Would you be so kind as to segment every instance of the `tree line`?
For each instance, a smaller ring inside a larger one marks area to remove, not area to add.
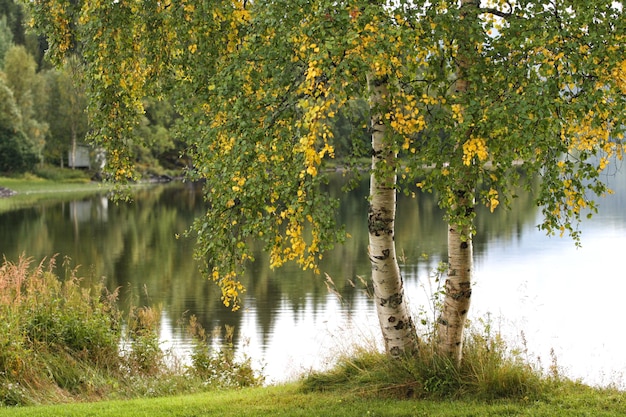
[[[0,172],[10,174],[36,170],[37,165],[46,164],[61,167],[71,166],[72,155],[78,145],[88,145],[88,136],[92,128],[87,115],[86,77],[83,58],[78,49],[67,55],[60,66],[54,66],[44,57],[48,46],[45,36],[28,29],[27,21],[30,17],[22,4],[11,0],[1,0],[0,5]],[[146,111],[137,132],[143,139],[135,145],[136,163],[149,172],[159,173],[166,169],[181,169],[179,156],[183,150],[181,143],[174,138],[170,130],[177,117],[170,103],[145,97]]]
[[[89,134],[94,132],[88,118],[87,83],[84,58],[78,43],[57,67],[53,65],[45,57],[48,46],[45,34],[37,34],[27,28],[28,12],[21,3],[10,0],[0,0],[0,151],[0,173],[15,173],[31,171],[40,163],[63,167],[70,167],[78,145],[89,145]],[[136,129],[139,139],[133,143],[133,161],[145,172],[156,174],[170,170],[177,171],[191,164],[184,140],[175,136],[173,127],[179,117],[170,99],[145,96],[142,100],[145,111]],[[354,140],[360,141],[360,146],[367,142],[367,133],[365,129],[356,129],[366,121],[367,103],[362,100],[353,103],[349,112],[340,112],[333,122],[333,130],[338,138],[337,155],[345,157],[351,154]]]

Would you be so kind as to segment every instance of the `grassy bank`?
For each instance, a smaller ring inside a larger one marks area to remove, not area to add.
[[[0,186],[13,191],[17,193],[9,197],[0,198],[0,213],[12,210],[31,206],[37,203],[51,201],[51,202],[66,198],[70,195],[78,198],[100,192],[105,192],[109,189],[104,187],[101,183],[93,182],[84,173],[77,173],[76,175],[68,176],[54,179],[42,177],[31,174],[27,174],[17,177],[0,177]]]
[[[299,382],[280,386],[258,387],[261,380],[245,361],[236,361],[232,349],[210,350],[211,342],[192,318],[187,325],[191,334],[198,338],[189,366],[170,366],[158,346],[159,311],[151,308],[133,308],[129,317],[123,317],[113,303],[115,296],[98,287],[84,288],[72,269],[64,264],[59,279],[54,262],[39,263],[23,258],[15,263],[5,261],[0,269],[0,416],[234,416],[464,416],[626,416],[626,394],[615,390],[591,388],[562,378],[556,369],[548,375],[506,346],[497,335],[483,332],[471,332],[466,344],[466,365],[457,368],[435,355],[426,341],[418,355],[400,359],[391,359],[375,351],[361,350],[345,353],[331,371],[310,374]],[[120,349],[119,339],[128,341],[130,349]]]
[[[162,398],[17,408],[0,408],[0,417],[73,416],[113,417],[122,416],[130,417],[141,416],[162,417],[169,416],[272,417],[277,416],[290,417],[331,416],[335,417],[414,416],[442,417],[447,416],[531,416],[561,417],[584,416],[602,417],[626,415],[626,396],[622,393],[595,390],[587,387],[571,385],[543,399],[534,401],[514,400],[502,400],[495,402],[481,402],[469,400],[401,400],[359,396],[338,392],[321,392],[305,393],[297,383],[291,385],[241,389]]]
[[[14,178],[0,177],[0,186],[6,187],[18,193],[14,196],[33,194],[39,194],[65,192],[69,192],[92,191],[100,188],[100,183],[84,180],[77,181],[73,180],[60,180],[56,181],[37,177],[30,177]]]
[[[0,213],[12,210],[33,206],[37,204],[58,202],[69,198],[78,199],[91,195],[101,193],[107,193],[113,190],[115,185],[92,181],[87,177],[70,178],[54,180],[28,174],[18,178],[0,177],[0,186],[13,191],[17,193],[9,197],[4,197],[0,198]],[[148,183],[133,184],[132,187],[144,187],[153,185]]]
[[[191,363],[185,366],[162,351],[159,344],[160,312],[156,307],[132,307],[128,313],[121,313],[116,304],[117,291],[111,293],[98,283],[87,286],[66,259],[58,269],[55,258],[38,263],[22,256],[16,263],[6,260],[0,265],[0,406],[29,405],[152,397],[258,385],[263,381],[251,367],[249,359],[236,357],[231,341],[226,339],[217,339],[221,346],[217,349],[212,348],[214,340],[209,338],[192,315],[186,328],[196,341],[192,351]]]
[[[189,365],[180,366],[165,357],[158,344],[159,312],[157,308],[133,308],[126,318],[114,303],[115,295],[96,285],[88,288],[68,263],[58,266],[53,262],[25,259],[0,264],[0,416],[279,416],[626,416],[626,394],[611,389],[595,389],[569,381],[561,376],[555,361],[548,374],[533,362],[522,348],[507,347],[488,323],[481,329],[470,329],[465,346],[465,362],[460,368],[435,355],[427,334],[419,354],[393,362],[380,353],[363,349],[345,353],[331,371],[309,375],[301,381],[289,385],[247,388],[262,381],[245,361],[237,362],[227,343],[222,351],[210,350],[212,343],[192,319],[184,326],[198,340]],[[80,193],[83,185],[86,193],[101,191],[100,185],[23,178],[0,180],[0,185],[21,191],[22,196],[55,196],[62,192]]]

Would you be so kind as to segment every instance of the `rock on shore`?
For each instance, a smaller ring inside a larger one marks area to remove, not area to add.
[[[5,197],[9,197],[16,194],[16,192],[7,188],[1,187],[0,188],[0,198]]]

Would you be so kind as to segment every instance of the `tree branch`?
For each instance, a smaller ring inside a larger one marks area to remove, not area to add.
[[[514,16],[512,12],[504,12],[498,9],[492,8],[480,8],[478,13],[485,14],[492,14],[501,18],[506,19],[510,18]]]

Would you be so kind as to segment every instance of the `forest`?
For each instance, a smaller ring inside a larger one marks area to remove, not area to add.
[[[37,34],[29,28],[30,17],[22,4],[13,0],[0,0],[0,172],[6,174],[17,174],[25,172],[35,172],[45,176],[46,167],[77,168],[90,168],[72,161],[77,148],[83,147],[90,151],[90,159],[94,159],[95,150],[88,146],[90,129],[87,112],[86,82],[79,47],[75,50],[62,66],[55,67],[46,58],[47,42],[45,36]],[[182,145],[169,131],[177,119],[172,107],[167,101],[145,98],[145,114],[137,132],[144,139],[134,147],[137,164],[147,173],[152,175],[179,174],[185,160],[180,157],[184,150]]]
[[[85,74],[85,61],[79,45],[75,46],[63,64],[57,67],[45,56],[49,46],[45,35],[39,34],[30,28],[28,10],[20,2],[13,0],[0,0],[0,173],[12,175],[27,172],[35,172],[44,178],[51,167],[68,168],[85,168],[95,176],[99,175],[97,163],[97,149],[90,145],[89,135],[95,133],[88,119],[87,78]],[[132,148],[135,166],[143,173],[149,176],[180,176],[183,170],[192,166],[191,158],[186,151],[185,138],[176,137],[174,127],[179,117],[168,99],[163,97],[144,97],[143,102],[145,112],[134,133],[140,138],[134,142]],[[350,111],[339,114],[332,123],[332,129],[338,139],[335,152],[338,157],[350,155],[355,137],[362,146],[369,141],[366,129],[361,129],[354,135],[355,126],[361,125],[366,121],[368,109],[366,100],[358,100],[351,104]],[[72,163],[80,148],[89,150],[91,165]]]

